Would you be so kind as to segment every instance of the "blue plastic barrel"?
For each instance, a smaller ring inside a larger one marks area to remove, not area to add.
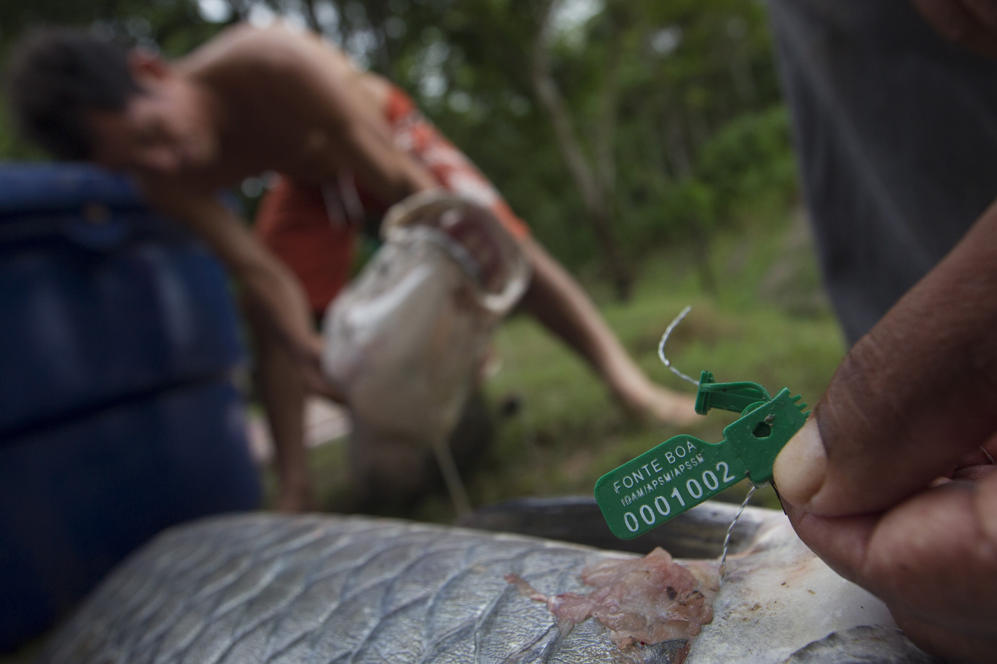
[[[258,508],[261,496],[259,473],[248,453],[244,402],[232,379],[245,360],[236,315],[224,272],[213,257],[174,222],[148,211],[127,181],[85,165],[0,165],[0,633],[0,651],[10,649],[48,627],[74,605],[120,559],[163,528],[202,515]]]

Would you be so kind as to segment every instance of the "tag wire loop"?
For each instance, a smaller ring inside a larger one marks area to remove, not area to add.
[[[691,306],[686,306],[678,315],[667,327],[658,345],[658,355],[664,365],[680,378],[693,384],[699,387],[699,381],[696,380],[685,374],[672,365],[671,361],[666,356],[664,352],[665,346],[669,337],[678,324],[682,321],[691,310]]]
[[[758,487],[752,484],[734,518],[727,529],[723,542],[719,570],[719,577],[722,582],[726,571],[726,562],[730,538],[736,524],[742,515],[750,499]]]

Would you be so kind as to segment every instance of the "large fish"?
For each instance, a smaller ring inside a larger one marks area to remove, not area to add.
[[[933,662],[903,637],[879,600],[834,574],[799,542],[782,513],[749,507],[739,523],[725,578],[716,591],[716,559],[685,560],[682,568],[672,568],[664,551],[648,556],[661,574],[642,573],[640,555],[526,536],[364,517],[251,515],[215,518],[168,530],[126,561],[100,586],[53,639],[41,661],[53,664],[121,663],[276,664],[323,662],[567,662],[725,663],[838,662]],[[660,544],[668,545],[668,531],[676,533],[676,551],[717,547],[737,507],[708,502],[659,530]],[[591,605],[614,598],[648,597],[657,591],[661,606],[621,607],[615,615],[589,610],[566,617],[564,601]],[[682,611],[686,599],[712,593],[712,622],[701,626]],[[639,615],[653,630],[622,633],[618,614]],[[582,580],[602,577],[602,589]],[[655,621],[671,623],[663,633]],[[605,574],[616,569],[637,573]]]

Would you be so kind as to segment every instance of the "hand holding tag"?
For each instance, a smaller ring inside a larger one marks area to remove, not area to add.
[[[756,486],[771,480],[774,460],[783,447],[805,422],[808,414],[799,396],[791,397],[788,388],[783,388],[772,398],[762,386],[752,382],[717,383],[710,372],[704,371],[700,377],[696,411],[705,415],[712,407],[741,413],[741,417],[724,428],[724,439],[718,443],[709,443],[687,434],[679,434],[602,476],[595,484],[595,498],[613,534],[622,539],[631,539],[645,533],[694,506],[705,501],[748,476]]]

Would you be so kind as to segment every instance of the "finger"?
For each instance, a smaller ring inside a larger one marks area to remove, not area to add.
[[[993,434],[990,439],[981,446],[982,451],[992,465],[993,464],[997,463],[997,434]]]
[[[861,573],[867,553],[869,542],[881,517],[879,514],[843,517],[826,517],[817,515],[784,501],[784,509],[800,538],[834,570],[843,577],[865,587],[864,578]]]
[[[991,549],[997,556],[997,473],[992,473],[977,484],[978,503],[981,507],[980,514],[981,527],[986,541],[990,544]]]
[[[997,44],[990,21],[997,19],[994,9],[989,2],[965,0],[914,0],[915,5],[925,19],[945,38],[983,55],[997,56]]]
[[[955,42],[960,42],[973,28],[973,19],[959,0],[914,0],[915,6],[925,19],[944,37]]]
[[[993,0],[962,0],[965,10],[975,18],[979,24],[985,26],[987,30],[993,31],[997,31],[997,3]]]
[[[989,661],[997,646],[997,634],[992,627],[997,610],[997,506],[997,472],[991,472],[976,482],[952,481],[920,493],[880,514],[844,517],[818,516],[785,502],[787,512],[801,538],[837,572],[881,597],[905,633],[923,649],[962,661]]]
[[[965,454],[959,461],[956,468],[957,472],[961,468],[977,466],[994,466],[995,460],[993,456],[986,447],[981,445],[980,447]]]
[[[318,334],[310,334],[307,338],[303,352],[307,360],[316,363],[320,363],[324,351],[325,345],[323,337]]]
[[[337,385],[328,380],[323,373],[319,372],[309,371],[306,376],[306,387],[310,393],[320,396],[341,404],[346,404],[346,392]]]
[[[907,294],[847,355],[815,409],[815,416],[786,446],[774,464],[774,480],[783,499],[812,513],[829,516],[880,512],[926,486],[935,478],[950,474],[963,456],[988,441],[997,423],[997,348],[992,332],[997,326],[997,210],[993,205],[947,258]]]
[[[997,466],[987,464],[985,465],[973,465],[961,467],[952,474],[952,479],[958,481],[971,481],[978,482],[986,479],[997,472]],[[996,504],[993,508],[997,508]]]
[[[963,604],[979,593],[989,608],[997,610],[992,578],[997,570],[997,552],[992,513],[997,492],[997,474],[981,482],[953,481],[917,494],[888,511],[876,514],[846,517],[822,517],[789,505],[786,511],[802,540],[842,576],[866,588],[888,603],[891,609],[931,616],[940,610],[946,617],[970,609]],[[980,586],[984,578],[990,587]]]
[[[909,614],[900,609],[895,609],[891,611],[898,627],[924,651],[944,659],[941,661],[970,663],[975,662],[993,662],[993,653],[997,650],[997,639],[991,630],[975,630],[969,634],[962,632],[960,624],[947,624],[916,614]]]

